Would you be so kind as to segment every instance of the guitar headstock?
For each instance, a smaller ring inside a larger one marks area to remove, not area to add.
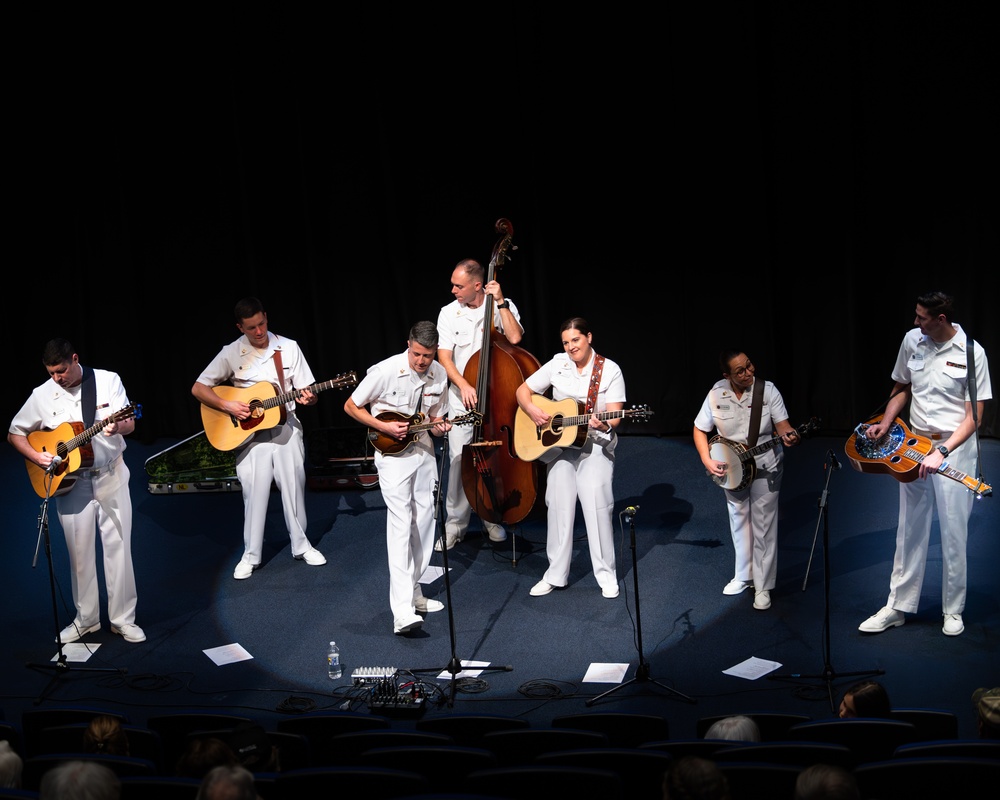
[[[821,423],[821,419],[815,416],[795,430],[802,437],[818,429]]]
[[[102,421],[105,425],[126,420],[131,418],[140,419],[142,416],[142,405],[134,402],[110,415]]]
[[[640,406],[633,406],[633,408],[625,412],[626,417],[631,420],[647,421],[654,413],[647,404]]]
[[[336,377],[333,381],[334,388],[345,388],[355,386],[358,382],[356,371],[351,371]]]

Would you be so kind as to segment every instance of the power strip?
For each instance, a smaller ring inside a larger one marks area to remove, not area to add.
[[[397,671],[395,667],[357,667],[352,673],[352,681],[355,686],[378,684],[393,678]]]

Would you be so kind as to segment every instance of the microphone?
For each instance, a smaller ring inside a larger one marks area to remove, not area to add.
[[[63,460],[60,456],[56,455],[53,458],[49,466],[46,470],[46,473],[51,473],[55,471],[59,466]]]
[[[636,506],[630,506],[625,509],[624,514],[628,516],[635,516],[640,508],[637,504]]]
[[[841,464],[838,459],[834,451],[832,449],[827,453],[831,460],[832,469],[837,470],[841,469]]]

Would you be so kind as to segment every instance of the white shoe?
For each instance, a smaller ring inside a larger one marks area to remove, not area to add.
[[[246,560],[241,559],[234,571],[233,575],[234,579],[241,580],[249,578],[257,567]]]
[[[961,634],[964,630],[964,623],[961,615],[955,614],[946,614],[944,617],[943,633],[948,636],[956,636]]]
[[[464,539],[464,533],[462,534],[446,534],[445,538],[448,550],[451,550],[456,544]],[[438,538],[434,546],[434,550],[437,552],[442,552],[442,540]]]
[[[293,557],[297,560],[302,560],[310,566],[318,566],[325,565],[327,561],[324,555],[314,548],[311,548],[300,555]]]
[[[76,619],[74,622],[67,626],[60,632],[58,641],[60,641],[64,644],[69,643],[76,642],[84,636],[100,630],[100,622],[89,626],[82,625]]]
[[[869,633],[877,633],[882,632],[892,627],[902,626],[905,622],[905,617],[904,613],[887,606],[881,609],[874,615],[865,620],[858,628],[859,631]]]
[[[619,588],[617,584],[610,587],[602,587],[602,593],[603,597],[610,599],[618,598],[619,594]]]
[[[394,620],[394,634],[399,635],[415,630],[421,627],[424,619],[414,614],[412,617],[402,618]]]
[[[505,542],[507,539],[507,533],[503,527],[499,525],[484,524],[484,528],[487,532],[490,540],[493,542]]]
[[[733,578],[723,589],[723,594],[731,596],[740,594],[751,585],[746,581],[741,580],[737,578]]]
[[[756,591],[753,606],[756,610],[766,610],[770,608],[771,604],[770,595],[768,590]]]
[[[111,632],[120,635],[128,642],[135,643],[144,642],[146,637],[143,631],[140,627],[133,623],[120,626],[111,625]]]
[[[544,596],[551,592],[555,587],[543,580],[541,580],[532,587],[529,593],[532,596]]]
[[[428,613],[440,611],[444,609],[444,604],[436,599],[420,597],[414,601],[415,609],[417,612]]]

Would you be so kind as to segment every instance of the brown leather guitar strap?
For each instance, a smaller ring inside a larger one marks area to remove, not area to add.
[[[278,379],[278,388],[279,394],[285,394],[285,388],[282,362],[280,350],[275,350],[273,357]]]
[[[591,380],[585,412],[588,416],[594,412],[596,405],[603,369],[605,358],[601,355],[595,354]]]

